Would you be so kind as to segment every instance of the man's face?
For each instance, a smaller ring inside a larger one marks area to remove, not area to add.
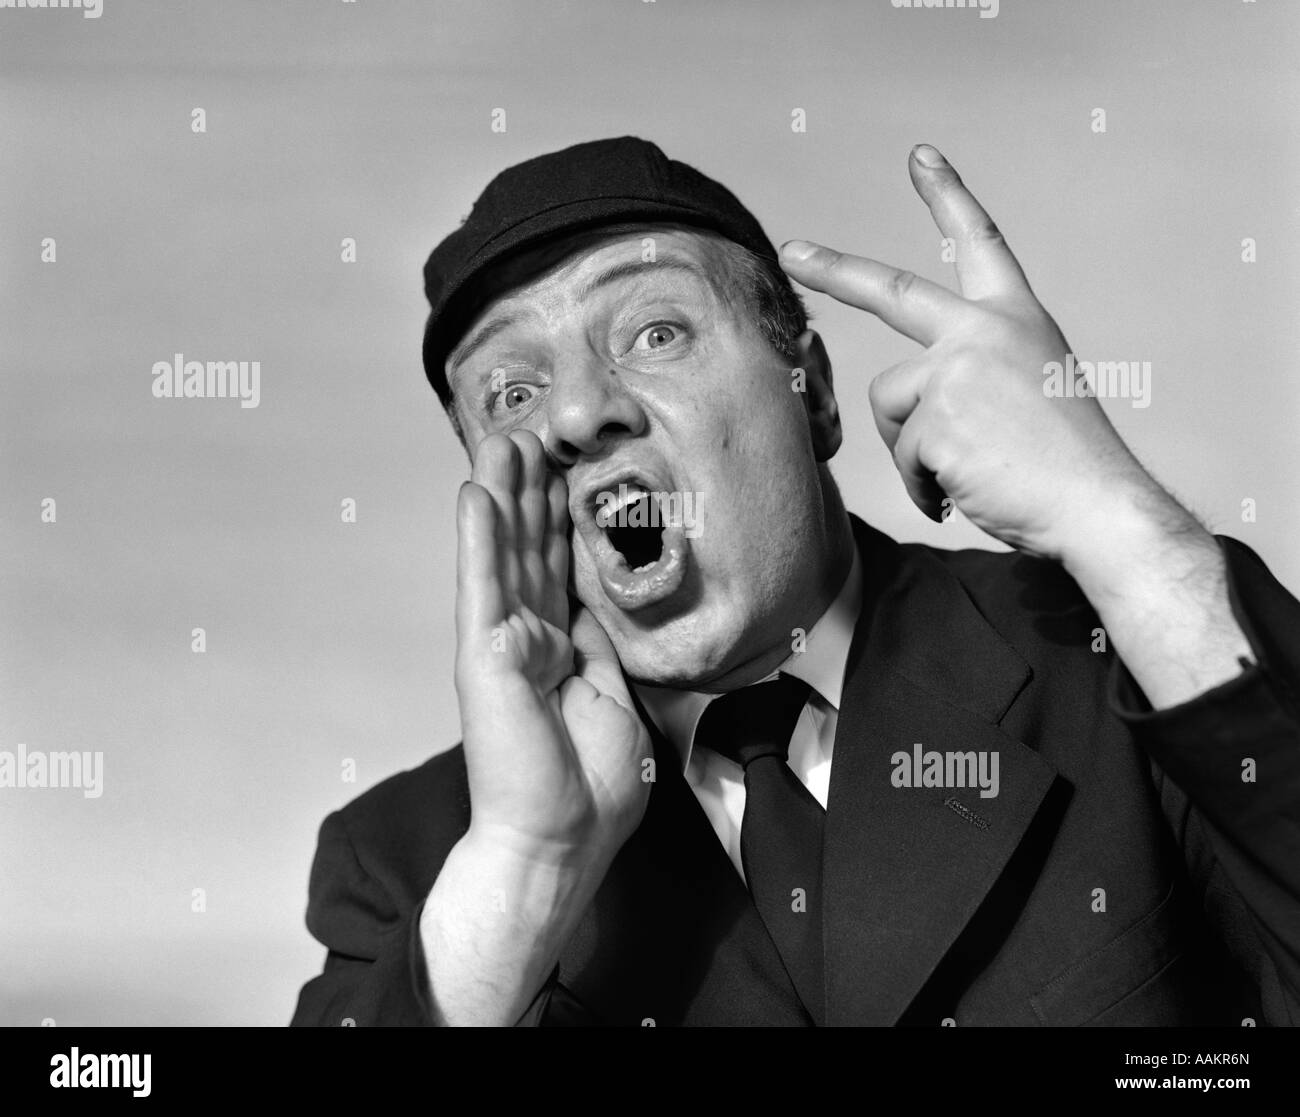
[[[486,303],[446,365],[463,434],[471,452],[488,433],[524,428],[536,433],[569,484],[573,590],[607,631],[629,676],[654,684],[702,687],[790,644],[792,628],[810,626],[808,584],[822,573],[808,568],[825,552],[826,521],[818,462],[834,451],[810,417],[801,378],[759,333],[753,312],[728,280],[728,257],[715,239],[693,231],[656,226],[589,244],[540,275]]]

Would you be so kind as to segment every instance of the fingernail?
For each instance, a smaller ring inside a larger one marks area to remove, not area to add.
[[[912,154],[914,158],[924,166],[932,168],[939,168],[946,165],[946,161],[940,152],[932,146],[927,144],[919,144],[914,147]]]
[[[816,245],[806,241],[798,240],[791,240],[782,245],[780,251],[781,256],[788,260],[795,262],[801,262],[809,258],[817,249]]]

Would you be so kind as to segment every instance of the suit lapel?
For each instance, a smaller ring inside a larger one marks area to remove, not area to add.
[[[855,519],[854,524],[864,565],[864,604],[847,665],[831,774],[823,868],[828,1024],[895,1025],[974,915],[1025,834],[1057,774],[1049,763],[996,726],[1032,673],[1025,662],[982,618],[958,582],[938,559],[921,548],[904,548]],[[893,755],[913,756],[917,742],[925,752],[997,755],[998,794],[982,798],[979,787],[895,787]]]

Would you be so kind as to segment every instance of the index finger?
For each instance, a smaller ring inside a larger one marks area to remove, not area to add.
[[[872,313],[897,331],[928,347],[967,310],[964,300],[952,292],[913,273],[892,267],[869,258],[849,255],[805,241],[789,241],[781,246],[780,265],[790,276],[805,286],[830,295],[840,301]]]

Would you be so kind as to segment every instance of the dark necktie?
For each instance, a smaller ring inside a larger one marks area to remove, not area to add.
[[[789,742],[811,688],[800,680],[781,673],[777,679],[730,692],[712,701],[701,718],[695,740],[742,766],[746,796],[741,831],[741,857],[749,891],[803,1003],[818,1024],[824,1020],[821,864],[825,811],[787,765]]]

